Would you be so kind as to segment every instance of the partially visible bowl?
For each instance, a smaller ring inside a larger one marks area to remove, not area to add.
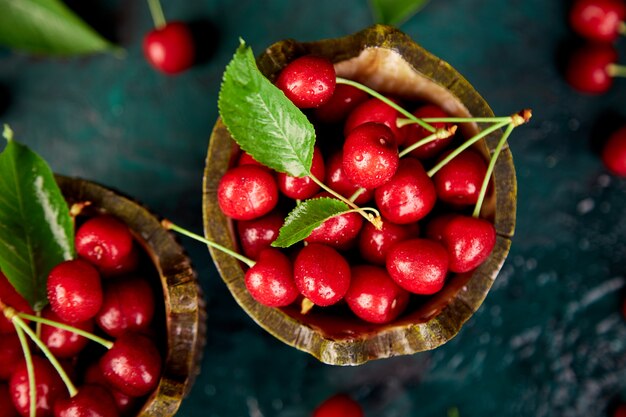
[[[162,302],[155,320],[161,320],[163,328],[156,329],[162,342],[160,347],[163,358],[162,372],[157,388],[148,396],[136,416],[155,417],[169,417],[174,415],[178,409],[182,400],[189,391],[199,371],[206,336],[206,315],[203,297],[190,261],[182,248],[171,233],[162,227],[159,219],[142,205],[118,192],[90,181],[57,175],[56,180],[69,206],[78,203],[91,203],[84,209],[87,214],[109,214],[127,224],[135,237],[151,260],[157,273],[151,283],[157,293],[162,293]]]
[[[287,344],[309,353],[325,363],[339,365],[356,365],[371,360],[433,349],[450,340],[481,305],[498,274],[508,253],[514,231],[516,212],[516,178],[510,150],[506,147],[498,158],[492,178],[492,190],[483,206],[480,216],[494,223],[497,235],[496,246],[487,260],[472,272],[450,276],[442,291],[418,304],[391,324],[377,325],[365,323],[349,315],[333,315],[321,307],[302,315],[298,309],[291,307],[281,309],[265,307],[254,300],[245,288],[243,266],[233,258],[215,250],[210,250],[222,278],[239,304],[260,326]],[[400,31],[391,27],[378,25],[349,36],[312,42],[281,41],[267,48],[257,60],[258,67],[270,80],[274,80],[285,65],[297,57],[310,54],[329,58],[334,64],[338,76],[360,82],[382,93],[409,100],[430,102],[439,105],[450,115],[462,117],[476,116],[493,117],[493,113],[487,103],[465,79],[448,64],[429,53]],[[237,147],[222,121],[218,119],[211,135],[204,177],[203,204],[205,234],[207,238],[227,247],[238,248],[232,222],[219,209],[216,194],[218,182],[230,165]],[[494,149],[502,133],[498,130],[481,141],[474,147],[486,156]],[[474,124],[459,125],[464,137],[474,136],[488,125]]]

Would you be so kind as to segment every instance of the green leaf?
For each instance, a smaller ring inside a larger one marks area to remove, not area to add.
[[[376,23],[397,26],[403,23],[416,13],[428,3],[428,0],[370,0],[370,6]]]
[[[58,0],[0,0],[0,43],[10,48],[38,54],[61,55],[83,54],[115,49],[120,49],[102,37],[64,4]]]
[[[280,230],[278,238],[272,244],[272,246],[284,248],[288,247],[308,237],[315,228],[331,217],[349,211],[348,205],[343,202],[336,199],[325,197],[306,200],[297,205],[289,214]]]
[[[74,258],[73,224],[66,201],[56,183],[52,172],[44,160],[25,146],[14,141],[10,129],[5,125],[5,136],[9,142],[0,155],[0,268],[14,287],[30,304],[36,311],[40,311],[47,303],[46,286],[47,277],[51,269],[60,262]]]
[[[257,161],[277,171],[286,173],[292,176],[301,177],[309,175],[312,162],[315,133],[314,128],[305,115],[276,87],[258,70],[252,51],[242,40],[240,45],[224,73],[218,101],[220,115],[230,133],[243,150],[250,154]]]

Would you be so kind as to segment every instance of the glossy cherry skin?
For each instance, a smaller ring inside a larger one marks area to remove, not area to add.
[[[155,389],[159,382],[161,369],[161,358],[158,350],[152,341],[147,337],[131,332],[126,332],[115,340],[113,347],[102,356],[99,363],[104,377],[112,387],[130,396],[136,397],[146,395]]]
[[[362,407],[354,400],[346,394],[336,394],[323,401],[314,411],[311,417],[363,417],[364,413]]]
[[[67,323],[75,323],[87,321],[95,317],[102,305],[103,294],[100,275],[96,268],[86,261],[81,259],[76,259],[63,262],[52,269],[48,277],[47,286],[48,299],[51,307],[55,314]]]
[[[371,98],[357,105],[349,115],[344,125],[344,136],[348,136],[351,131],[358,126],[368,122],[372,122],[384,124],[392,131],[396,140],[396,144],[399,144],[400,133],[396,123],[399,115],[397,110],[377,98]]]
[[[363,224],[363,218],[359,213],[351,212],[332,217],[326,220],[312,231],[305,241],[311,243],[320,243],[328,245],[338,249],[348,249],[354,245]],[[328,192],[322,192],[315,197],[326,197],[333,198]]]
[[[292,199],[298,199],[303,200],[311,197],[318,192],[320,188],[318,184],[313,181],[310,176],[300,177],[294,177],[284,173],[277,173],[277,181],[279,189],[283,194]],[[323,157],[319,149],[315,146],[314,150],[311,168],[311,173],[319,180],[323,182],[325,175],[325,167]]]
[[[353,109],[361,103],[368,99],[369,95],[365,92],[353,86],[344,84],[337,84],[333,94],[329,100],[314,110],[314,115],[315,119],[323,123],[336,123],[344,120]]]
[[[345,258],[330,246],[315,243],[311,243],[301,249],[294,262],[294,279],[297,287],[301,294],[318,306],[328,306],[337,303],[344,297],[350,286],[350,267]]]
[[[75,239],[75,244],[78,255],[96,266],[102,274],[107,275],[121,274],[133,270],[137,264],[137,249],[134,244],[134,239],[128,226],[113,216],[101,215],[89,219],[78,228]]]
[[[0,417],[19,417],[19,414],[13,405],[8,385],[0,382]]]
[[[284,222],[284,216],[278,212],[274,211],[264,216],[256,219],[237,222],[237,230],[242,251],[245,256],[253,260],[257,260],[258,256],[261,251],[270,247],[272,242],[278,237],[280,229]]]
[[[296,59],[290,62],[280,73],[275,84],[298,108],[313,108],[318,107],[326,102],[332,97],[336,84],[336,75],[332,62],[325,58],[308,55]]]
[[[487,165],[481,154],[476,151],[468,148],[446,164],[434,175],[433,180],[437,193],[438,198],[442,201],[456,205],[469,205],[476,204],[487,169]]]
[[[243,165],[254,165],[266,168],[264,165],[254,159],[251,155],[246,152],[241,152],[241,153],[238,158],[237,163],[238,166]]]
[[[453,139],[453,136],[443,139],[438,139],[421,146],[412,151],[410,155],[421,160],[428,159],[435,157],[444,149],[448,146]],[[427,130],[418,124],[410,124],[399,128],[402,145],[406,148],[432,134]],[[450,117],[447,113],[437,105],[431,104],[427,104],[416,109],[412,114],[419,118],[435,118]],[[429,124],[437,129],[441,129],[450,127],[451,123],[438,122]]]
[[[111,395],[104,387],[97,385],[84,385],[79,389],[77,394],[73,397],[59,400],[54,404],[54,417],[119,417],[119,413]]]
[[[616,40],[619,35],[619,27],[626,17],[626,4],[620,0],[576,0],[570,10],[569,19],[571,28],[580,35],[590,40],[602,42],[612,42]]]
[[[386,257],[388,250],[394,243],[413,238],[418,237],[419,231],[419,227],[417,223],[412,223],[404,225],[400,225],[387,221],[383,217],[382,222],[382,229],[377,229],[371,222],[366,222],[363,227],[359,236],[359,249],[361,257],[368,262],[377,265],[385,265]]]
[[[4,274],[0,270],[0,299],[7,305],[21,312],[29,314],[34,314],[34,312],[28,303],[15,289]],[[15,333],[15,326],[2,314],[0,314],[0,335],[4,334]]]
[[[351,182],[343,169],[343,152],[339,151],[332,154],[327,162],[326,181],[328,186],[343,196],[349,198],[360,188]],[[355,203],[359,205],[368,202],[373,198],[374,190],[365,190],[356,198]]]
[[[218,185],[217,195],[220,208],[225,215],[237,220],[250,220],[264,215],[270,212],[276,205],[278,201],[278,188],[275,180],[272,174],[266,169],[259,166],[251,165],[243,165],[229,169],[221,179]]]
[[[84,378],[84,384],[99,385],[105,388],[111,395],[115,403],[117,409],[121,415],[129,415],[137,406],[137,398],[127,395],[116,389],[110,387],[100,368],[99,362],[95,362],[90,364],[85,371]]]
[[[369,122],[360,125],[355,128],[347,135],[343,147],[343,169],[351,183],[366,189],[374,189],[386,183],[395,173],[399,164],[398,152],[393,133],[385,124]]]
[[[245,284],[252,297],[260,303],[270,307],[281,307],[286,306],[294,302],[299,294],[294,281],[293,274],[293,267],[291,262],[287,256],[277,249],[270,248],[263,250],[260,254],[256,264],[246,271],[245,276]]]
[[[451,272],[461,273],[473,270],[487,259],[495,246],[496,240],[496,234],[493,224],[483,219],[462,215],[450,215],[432,220],[427,227],[427,235],[441,242],[449,253],[449,268]]]
[[[602,149],[602,156],[601,154],[602,161],[607,169],[613,174],[622,177],[626,177],[626,126],[625,126],[612,133]]]
[[[371,265],[358,265],[351,268],[351,282],[350,287],[344,298],[352,312],[358,317],[368,322],[381,324],[390,322],[396,318],[403,312],[408,303],[409,297],[409,293],[405,290],[397,285],[390,277],[384,268]]]
[[[0,337],[0,381],[5,380],[3,381],[9,380],[13,372],[20,363],[24,361],[24,357],[20,341],[17,334],[7,334]]]
[[[48,417],[52,416],[52,408],[54,403],[67,395],[65,387],[57,372],[47,359],[37,356],[32,357],[36,387],[36,417]],[[11,378],[9,385],[9,390],[13,404],[21,416],[26,417],[30,416],[30,394],[29,381],[26,363],[24,360],[16,369]]]
[[[173,21],[166,23],[163,27],[152,30],[145,35],[143,42],[143,50],[146,60],[155,68],[166,74],[173,75],[185,71],[193,65],[195,58],[195,48],[193,36],[188,26],[182,22]]]
[[[614,64],[617,60],[617,52],[612,46],[603,44],[588,44],[575,52],[571,56],[566,69],[565,77],[570,86],[580,92],[590,94],[601,94],[606,92],[611,88],[613,81],[613,77],[609,74],[608,69],[609,65]]]
[[[388,182],[376,189],[375,194],[375,201],[383,217],[392,222],[399,224],[406,224],[418,221],[427,215],[435,205],[437,198],[436,191],[433,182],[428,176],[421,163],[417,159],[404,157],[400,162],[398,169],[395,174]]]
[[[56,358],[71,358],[77,355],[88,344],[89,340],[73,332],[65,330],[45,324],[41,326],[41,334],[40,338],[53,354]],[[94,325],[91,319],[84,322],[72,323],[65,323],[89,333],[93,333]],[[63,323],[65,322],[59,317],[47,306],[42,312],[42,317],[54,321]]]
[[[155,308],[155,300],[153,292],[148,282],[140,277],[123,277],[125,278],[107,282],[104,289],[104,296],[102,306],[95,319],[98,326],[107,334],[114,337],[118,337],[127,331],[142,332],[148,329],[153,319]]]
[[[438,242],[428,239],[411,239],[394,244],[388,252],[386,260],[386,267],[390,276],[399,286],[412,293],[423,295],[429,295],[440,291],[443,287],[448,269],[449,258],[446,249]]]

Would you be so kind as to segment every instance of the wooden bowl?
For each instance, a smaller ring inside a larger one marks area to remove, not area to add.
[[[154,282],[150,282],[158,293],[162,289],[164,304],[155,318],[163,321],[165,329],[157,331],[163,356],[162,374],[157,388],[145,401],[137,415],[148,417],[169,417],[175,414],[183,398],[189,391],[199,371],[206,333],[206,316],[202,294],[195,273],[187,256],[172,234],[162,227],[158,218],[140,204],[118,192],[89,181],[56,175],[56,180],[70,208],[75,203],[91,202],[85,210],[94,213],[108,213],[126,223],[152,262],[158,274],[154,274]]]
[[[222,278],[239,304],[260,326],[287,344],[309,353],[325,363],[339,365],[357,365],[370,360],[419,352],[436,348],[454,337],[463,325],[481,305],[498,274],[508,253],[514,231],[516,212],[516,178],[510,150],[506,146],[497,161],[492,179],[492,190],[483,206],[480,216],[494,222],[497,234],[496,246],[488,259],[471,273],[450,275],[442,291],[413,305],[394,322],[382,325],[369,324],[347,314],[338,315],[323,308],[316,308],[304,316],[295,308],[268,308],[258,303],[249,295],[244,283],[244,270],[238,261],[218,251],[210,250]],[[438,105],[451,115],[460,117],[479,116],[492,117],[493,113],[487,103],[463,77],[448,64],[429,53],[396,28],[378,25],[349,36],[312,42],[281,41],[267,48],[257,60],[258,68],[272,81],[286,64],[299,56],[311,54],[328,58],[334,63],[338,76],[361,82],[383,93],[414,101],[428,101]],[[218,182],[229,166],[235,145],[223,122],[218,119],[211,134],[204,177],[203,194],[204,227],[206,237],[230,248],[237,248],[231,221],[220,211],[216,196]],[[498,131],[488,136],[474,147],[486,156],[495,146],[502,133]],[[487,126],[479,124],[462,124],[458,126],[465,137],[473,136]]]

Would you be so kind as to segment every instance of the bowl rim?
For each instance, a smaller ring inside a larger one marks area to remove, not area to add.
[[[264,306],[255,301],[245,289],[242,266],[231,257],[211,248],[209,250],[222,279],[237,302],[255,322],[271,334],[288,345],[309,353],[324,363],[336,365],[357,365],[372,360],[433,349],[452,339],[466,322],[481,305],[499,272],[509,251],[515,226],[517,185],[511,152],[507,144],[503,149],[494,168],[496,246],[488,259],[471,273],[471,279],[453,294],[444,308],[425,322],[396,327],[387,326],[383,331],[339,339],[328,338],[281,310]],[[387,49],[399,53],[416,72],[447,90],[466,107],[471,115],[493,117],[493,111],[471,84],[449,64],[431,54],[399,30],[389,26],[376,25],[348,36],[311,42],[298,42],[291,39],[280,41],[268,47],[257,59],[258,67],[272,80],[285,63],[301,55],[308,54],[327,56],[336,62],[353,58],[367,48]],[[210,136],[203,182],[203,219],[205,236],[211,240],[234,249],[232,226],[220,210],[216,200],[217,183],[229,162],[234,142],[219,117]],[[489,153],[494,149],[502,133],[498,131],[484,138],[483,143]],[[486,125],[476,124],[477,130],[482,130]]]

